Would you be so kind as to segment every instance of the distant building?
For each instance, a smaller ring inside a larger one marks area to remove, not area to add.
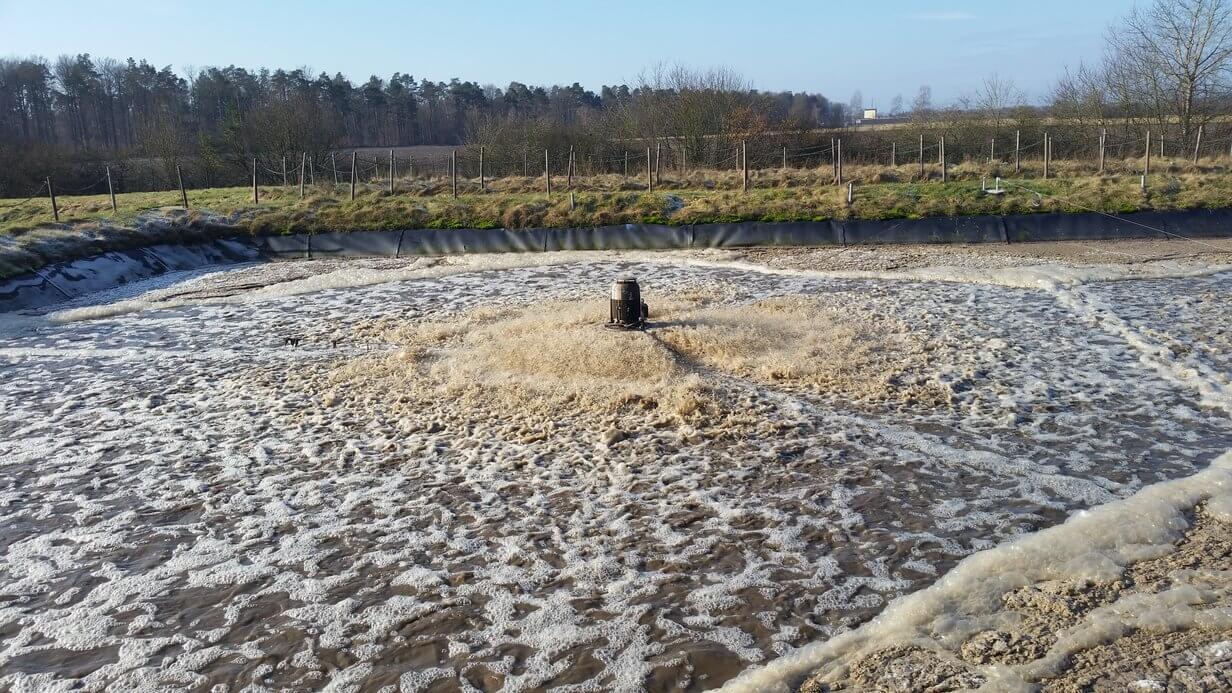
[[[863,115],[861,120],[867,121],[868,120],[876,120],[878,116],[877,115],[877,109],[873,108],[867,108],[863,110]]]

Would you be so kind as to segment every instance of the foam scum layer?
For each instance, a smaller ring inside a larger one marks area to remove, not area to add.
[[[708,689],[864,624],[895,598],[927,588],[965,557],[1164,481],[1191,475],[1232,446],[1232,431],[1216,382],[1201,392],[1190,385],[1216,363],[1199,342],[1191,355],[1169,354],[1143,327],[1201,332],[1187,313],[1164,325],[1147,313],[1113,321],[1126,305],[1080,279],[963,283],[840,277],[729,264],[724,256],[631,254],[411,263],[284,264],[172,279],[46,317],[8,320],[0,345],[0,685],[15,690],[245,687],[363,689]],[[639,276],[656,325],[645,333],[593,336],[607,310],[592,301],[623,273]],[[1225,293],[1232,276],[1198,278]]]
[[[929,382],[929,340],[884,315],[844,316],[842,310],[811,297],[792,296],[725,305],[720,297],[695,293],[657,297],[654,318],[644,331],[609,331],[602,326],[603,304],[597,301],[553,301],[506,308],[480,307],[446,320],[383,320],[356,325],[352,337],[385,345],[380,355],[365,355],[328,370],[310,370],[298,381],[306,393],[317,393],[323,406],[361,411],[375,408],[404,421],[448,401],[441,418],[457,426],[478,414],[515,424],[520,438],[541,437],[567,419],[582,430],[600,428],[611,443],[642,431],[686,427],[717,435],[749,434],[761,426],[793,423],[775,411],[777,403],[750,404],[765,385],[861,404],[949,406],[952,384]]]

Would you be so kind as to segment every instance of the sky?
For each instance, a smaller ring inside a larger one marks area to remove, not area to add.
[[[921,85],[931,85],[936,106],[973,92],[989,74],[1011,79],[1031,102],[1041,102],[1064,69],[1100,59],[1105,28],[1132,8],[1133,0],[1040,0],[1012,3],[989,0],[840,0],[730,2],[723,0],[610,0],[606,2],[535,0],[434,0],[430,2],[223,0],[200,1],[98,0],[0,0],[0,57],[88,53],[95,57],[142,58],[182,73],[207,66],[309,68],[314,72],[340,72],[357,81],[398,72],[442,82],[454,77],[503,87],[514,80],[530,84],[580,84],[597,91],[602,84],[636,83],[638,75],[657,64],[732,68],[761,90],[809,91],[846,103],[858,88],[866,105],[887,108],[898,93],[908,105]]]

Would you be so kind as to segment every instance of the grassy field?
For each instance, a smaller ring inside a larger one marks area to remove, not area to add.
[[[855,182],[853,203],[846,203],[846,188],[832,185],[830,168],[751,171],[749,191],[743,191],[736,171],[693,171],[683,175],[665,172],[653,191],[646,191],[645,178],[608,175],[575,178],[571,192],[563,177],[554,178],[551,198],[543,192],[543,178],[513,177],[489,181],[486,192],[479,192],[477,180],[460,181],[456,200],[446,177],[397,180],[395,194],[388,194],[386,181],[361,185],[355,201],[349,200],[349,186],[312,186],[301,199],[296,187],[261,187],[261,203],[253,205],[250,188],[221,188],[189,191],[189,211],[182,210],[178,191],[118,194],[118,211],[112,213],[107,195],[59,197],[61,222],[54,223],[46,197],[26,201],[0,200],[0,277],[49,263],[115,248],[205,236],[415,228],[523,228],[584,226],[642,222],[680,225],[712,222],[916,218],[957,215],[1100,211],[1118,213],[1147,210],[1232,207],[1232,175],[1225,166],[1160,162],[1143,193],[1136,174],[1094,175],[1077,162],[1053,162],[1054,177],[1044,181],[1031,169],[1007,182],[1006,195],[983,195],[980,178],[1013,173],[965,163],[950,168],[950,182],[940,183],[937,166],[929,166],[921,179],[916,165],[846,167],[846,179]],[[1116,168],[1129,171],[1129,161]]]

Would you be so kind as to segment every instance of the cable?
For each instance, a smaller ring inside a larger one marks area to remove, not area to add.
[[[86,186],[74,189],[61,189],[59,192],[66,194],[71,194],[83,192],[94,188],[106,180],[108,176],[104,175],[94,182]]]
[[[1116,220],[1121,221],[1179,239],[1189,241],[1212,249],[1220,253],[1227,253],[1232,251],[1206,242],[1145,224],[1096,209],[1083,206],[1061,196],[1038,191],[1026,186],[1007,179],[1002,179],[1002,183],[1023,189],[1036,195],[1061,201],[1072,206]]]
[[[15,208],[23,205],[38,196],[46,187],[47,184],[45,180],[30,196],[21,201],[0,206],[0,209],[6,209]]]

